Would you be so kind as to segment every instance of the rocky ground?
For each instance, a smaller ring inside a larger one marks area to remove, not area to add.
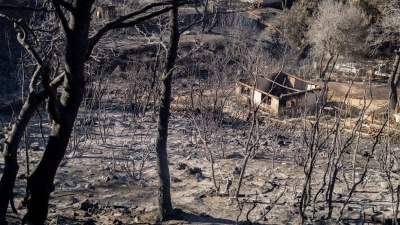
[[[280,117],[264,121],[257,130],[261,137],[255,158],[250,158],[245,172],[239,202],[232,197],[238,185],[238,170],[243,164],[250,126],[245,120],[245,112],[239,114],[234,99],[229,99],[229,109],[225,113],[235,119],[218,126],[212,123],[208,127],[206,121],[197,120],[204,132],[199,133],[192,118],[177,110],[171,113],[168,147],[171,179],[171,192],[173,205],[179,213],[178,219],[163,224],[237,224],[246,224],[246,219],[255,224],[299,224],[299,204],[304,178],[304,161],[307,154],[304,139],[304,119],[286,120],[282,124]],[[155,224],[157,211],[157,178],[154,148],[156,132],[156,117],[150,112],[143,116],[136,116],[118,107],[118,96],[110,94],[111,101],[104,109],[88,115],[88,111],[82,108],[65,157],[58,171],[55,181],[55,190],[51,196],[47,224]],[[385,148],[385,143],[378,143],[376,155],[372,155],[365,181],[359,185],[345,209],[341,223],[360,224],[371,221],[371,214],[380,218],[391,213],[392,202],[386,174],[381,171],[379,153]],[[351,161],[355,155],[346,152],[345,170],[341,170],[336,182],[333,204],[334,208],[332,217],[336,219],[349,191],[348,187],[353,177]],[[26,159],[24,145],[22,141],[19,156],[20,169],[15,189],[15,201],[19,214],[8,213],[9,224],[19,224],[26,210],[22,202],[25,192]],[[31,172],[38,163],[43,152],[47,137],[41,137],[39,116],[35,116],[29,129],[29,163]],[[4,127],[21,105],[15,93],[9,94],[14,86],[0,89],[0,121]],[[372,83],[372,104],[366,113],[381,112],[385,110],[387,94],[385,83],[377,80]],[[357,150],[354,176],[359,180],[366,159],[365,152],[370,152],[374,138],[362,135]],[[314,224],[334,224],[339,222],[324,220],[329,211],[322,194],[317,198],[315,209],[310,205],[305,214],[315,213]],[[328,160],[327,149],[318,154],[312,185],[313,195],[321,185]],[[341,102],[348,89],[348,79],[329,82],[329,94],[332,102]],[[362,108],[366,81],[359,79],[353,86],[349,105]],[[214,51],[227,41],[215,29],[215,35],[205,35],[208,51]],[[215,178],[220,190],[216,191],[212,179],[211,162],[207,147],[212,151],[215,162]],[[51,128],[42,109],[43,133],[48,134]],[[399,170],[395,166],[391,172],[393,185],[400,179]],[[149,41],[145,37],[139,45],[144,49],[142,53],[153,46],[143,44]],[[105,43],[107,47],[118,47],[123,53],[125,45],[117,46],[115,42]],[[3,171],[5,161],[0,157],[0,175]],[[230,35],[240,34],[243,27],[238,27]],[[393,143],[393,152],[399,152],[399,144]],[[350,134],[344,130],[341,134],[344,140]],[[187,40],[185,47],[191,50],[192,44]],[[155,57],[144,53],[143,60]],[[16,84],[11,78],[3,83]],[[181,39],[193,39],[189,33]],[[136,52],[130,52],[131,56],[138,57]],[[200,135],[206,140],[205,144],[201,139]],[[270,39],[270,45],[275,46]]]
[[[282,126],[268,121],[259,127],[261,144],[257,151],[256,157],[250,159],[245,173],[239,203],[231,196],[237,187],[237,168],[241,167],[245,153],[245,147],[250,126],[242,121],[236,128],[233,124],[225,124],[211,135],[203,136],[208,142],[203,144],[192,120],[177,112],[171,115],[168,146],[171,180],[171,190],[173,205],[180,213],[179,220],[170,221],[163,224],[228,224],[245,223],[248,211],[255,206],[248,215],[249,221],[261,224],[294,224],[299,222],[298,205],[304,179],[303,166],[306,148],[300,123]],[[72,138],[67,154],[58,171],[55,182],[56,190],[51,194],[48,224],[154,224],[157,212],[156,195],[157,180],[154,147],[156,127],[155,117],[149,113],[142,117],[132,117],[115,108],[108,111],[104,121],[96,117],[90,123],[81,119],[77,122],[78,127]],[[377,154],[371,161],[365,181],[357,187],[349,203],[345,208],[342,223],[361,224],[365,218],[370,219],[369,214],[390,216],[391,212],[391,197],[386,175],[380,170]],[[26,160],[22,142],[19,157],[20,166],[19,177],[15,189],[15,201],[19,215],[8,212],[10,224],[18,224],[26,209],[22,203],[25,191]],[[31,125],[29,133],[30,146],[29,153],[29,163],[31,172],[39,161],[44,148],[43,141],[39,131],[39,122],[37,117]],[[347,182],[351,184],[352,170],[347,169],[338,177],[334,192],[334,207],[333,218],[338,218],[338,214],[348,193]],[[327,152],[320,152],[312,182],[313,191],[319,190],[328,160]],[[362,137],[357,155],[355,175],[359,178],[366,158],[361,155],[370,150],[374,139],[369,137]],[[314,224],[325,224],[328,207],[321,195],[316,202]],[[212,151],[215,161],[215,177],[221,191],[216,191],[212,182],[211,165],[206,146]],[[344,91],[347,83],[333,83],[331,91]],[[398,171],[395,167],[392,172],[392,181],[396,183],[399,178]],[[45,120],[43,131],[48,134],[50,127]],[[5,164],[0,158],[0,174]],[[307,215],[312,215],[312,206],[307,208]],[[230,186],[226,191],[228,179],[234,180]],[[359,96],[361,88],[357,88],[354,96]],[[393,150],[397,152],[399,146],[393,145]],[[383,149],[384,144],[378,144],[378,149]],[[348,158],[354,157],[349,153]]]

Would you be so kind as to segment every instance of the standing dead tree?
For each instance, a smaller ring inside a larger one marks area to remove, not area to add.
[[[398,94],[397,89],[399,82],[399,73],[398,69],[400,61],[400,50],[396,50],[395,53],[396,55],[395,60],[388,82],[389,87],[390,91],[389,92],[389,115],[393,115],[397,110],[398,106]]]
[[[42,84],[46,90],[46,94],[50,95],[50,107],[53,120],[52,130],[45,150],[41,160],[35,170],[28,179],[28,190],[30,195],[27,204],[27,213],[24,218],[25,223],[43,224],[47,217],[49,196],[54,190],[54,186],[53,182],[58,168],[64,156],[73,128],[80,104],[82,102],[85,90],[85,63],[89,60],[96,45],[105,34],[112,30],[117,29],[131,27],[139,23],[188,3],[187,1],[171,1],[154,3],[120,17],[107,23],[95,32],[90,35],[91,16],[94,0],[75,0],[71,2],[62,0],[46,1],[41,8],[8,6],[1,5],[0,10],[17,11],[41,11],[51,13],[55,13],[66,37],[63,66],[65,71],[63,75],[63,87],[60,100],[58,102],[47,79],[43,79]],[[14,172],[18,169],[16,162],[16,150],[7,154],[7,167],[12,166]],[[6,177],[3,182],[11,182],[15,181],[16,172],[11,173],[5,173]],[[6,188],[3,193],[12,193],[13,184],[8,184],[2,187]],[[7,205],[10,198],[8,194],[0,203],[0,205]],[[29,112],[21,111],[21,117],[29,116]],[[34,76],[32,84],[36,83],[38,76]],[[16,135],[18,128],[9,135]],[[16,23],[21,20],[9,18]],[[21,137],[17,137],[16,143],[19,143]],[[5,213],[0,217],[5,218]],[[30,47],[26,49],[30,52]],[[11,159],[14,163],[9,163]],[[3,219],[4,224],[7,222]]]
[[[174,211],[172,206],[170,190],[170,178],[167,155],[167,149],[168,126],[171,100],[172,73],[175,66],[175,62],[177,57],[178,47],[180,35],[179,31],[178,12],[178,7],[174,7],[170,13],[170,39],[169,48],[166,54],[167,56],[164,73],[162,77],[162,86],[160,100],[158,123],[158,129],[156,145],[156,151],[159,181],[158,196],[159,212],[161,217],[160,220],[167,220],[174,216]]]
[[[33,75],[29,87],[29,93],[27,98],[15,123],[13,124],[12,129],[7,135],[3,155],[4,155],[5,165],[4,172],[0,182],[0,223],[5,224],[7,223],[5,219],[9,201],[13,201],[12,197],[14,185],[19,168],[17,160],[17,152],[21,138],[38,106],[47,98],[49,97],[49,93],[54,92],[57,87],[62,83],[64,78],[62,74],[59,76],[50,83],[51,63],[51,49],[41,55],[35,50],[40,47],[31,43],[32,37],[32,32],[28,26],[22,21],[13,19],[4,15],[0,15],[1,17],[14,22],[18,30],[17,38],[21,45],[32,55],[36,62],[36,70]],[[45,90],[38,93],[36,85],[40,78]]]
[[[260,135],[255,135],[256,130],[258,127],[258,122],[257,114],[259,110],[260,103],[255,103],[254,99],[255,95],[255,91],[257,83],[257,76],[259,75],[263,62],[265,56],[262,53],[261,49],[256,48],[254,49],[246,49],[247,57],[240,62],[242,67],[251,79],[253,83],[253,88],[251,94],[249,112],[249,116],[251,124],[250,129],[246,143],[245,148],[245,155],[241,169],[239,178],[238,182],[238,186],[235,193],[235,198],[238,199],[242,182],[249,158],[253,155],[253,149],[259,144]]]
[[[372,46],[376,49],[380,47],[385,43],[392,43],[397,40],[400,35],[400,23],[399,19],[400,13],[400,3],[397,1],[389,1],[389,4],[383,9],[382,18],[370,28],[370,32],[368,38],[368,44]],[[395,112],[398,106],[398,100],[397,87],[399,83],[399,73],[398,69],[399,61],[399,51],[396,51],[396,56],[394,64],[388,81],[389,93],[389,111],[391,116]]]

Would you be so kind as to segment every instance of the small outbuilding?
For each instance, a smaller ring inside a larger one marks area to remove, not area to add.
[[[115,19],[116,17],[116,7],[114,6],[101,6],[96,8],[95,16],[97,20],[108,20]]]
[[[256,83],[253,89],[254,81],[248,80],[241,80],[237,82],[236,95],[239,96],[242,101],[249,103],[253,100],[261,110],[270,112],[278,116],[286,115],[291,116],[303,115],[304,112],[310,112],[314,111],[317,105],[317,102],[321,103],[326,101],[317,101],[322,93],[322,87],[315,83],[297,77],[292,75],[281,72],[268,75],[260,76],[256,76]]]

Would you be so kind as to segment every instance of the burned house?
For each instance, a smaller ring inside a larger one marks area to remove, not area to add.
[[[254,81],[248,80],[242,80],[237,82],[236,93],[242,100],[248,103],[253,99],[253,100],[261,110],[270,112],[278,116],[287,115],[292,116],[299,115],[305,112],[310,112],[315,109],[317,100],[321,93],[322,89],[323,88],[312,82],[304,80],[295,76],[281,72],[263,76],[257,76],[255,87],[253,89]]]

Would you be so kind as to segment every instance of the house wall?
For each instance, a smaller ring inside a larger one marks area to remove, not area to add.
[[[317,90],[315,91],[311,91],[306,93],[303,98],[301,98],[300,102],[303,107],[306,106],[307,110],[311,110],[315,109],[316,105],[316,101],[320,94],[321,90]]]
[[[116,15],[115,6],[99,6],[101,7],[97,7],[96,12],[96,19],[101,20],[108,20],[116,18]]]
[[[316,85],[311,83],[311,84],[305,81],[298,79],[297,79],[294,77],[289,77],[289,80],[292,85],[292,86],[294,89],[303,90],[308,90],[315,89],[316,87]]]
[[[279,110],[279,99],[273,98],[272,98],[271,105],[271,109],[274,114],[278,114]]]
[[[275,115],[278,115],[279,109],[279,99],[277,98],[275,98],[271,96],[271,104],[269,105],[265,103],[263,103],[261,102],[259,106],[261,110],[266,111],[264,112],[269,112]]]
[[[288,75],[289,82],[291,83],[292,87],[297,88],[295,87],[296,83],[296,79],[293,77],[289,77]]]
[[[270,104],[268,104],[268,96],[263,102],[263,95],[265,98],[265,95],[255,89],[254,96],[254,104],[260,104],[260,109],[267,111],[279,116],[286,115],[292,116],[303,115],[305,109],[309,112],[315,110],[316,104],[316,100],[321,92],[321,90],[317,90],[299,93],[295,95],[290,96],[281,98],[274,96],[269,95],[270,99]],[[253,98],[252,89],[248,90],[245,94],[243,91],[247,88],[238,84],[235,91],[237,96],[240,96],[240,99],[247,104],[250,103],[252,96]],[[297,81],[297,85],[307,85],[306,88],[315,88],[315,85],[299,80],[295,80],[295,85]],[[321,103],[324,101],[320,101]]]
[[[242,86],[241,86],[237,84],[236,87],[235,91],[236,95],[236,96],[240,96],[241,94]]]
[[[296,80],[293,82],[293,86],[295,89],[304,90],[309,90],[307,89],[309,85],[307,82],[293,78],[292,79]],[[314,87],[316,86],[314,85],[313,85]]]
[[[279,103],[279,110],[278,115],[283,115],[290,114],[295,115],[295,113],[304,113],[304,109],[308,110],[307,111],[307,112],[315,110],[316,106],[316,100],[319,96],[321,92],[321,90],[314,90],[316,91],[311,91],[297,95],[291,96],[291,98],[281,99]],[[296,103],[295,106],[290,107],[286,107],[286,102],[288,101],[292,101],[292,100]]]
[[[254,96],[254,103],[258,104],[262,102],[262,93],[261,93],[257,91],[255,91]]]
[[[311,90],[316,88],[316,85],[311,84],[307,84],[307,86],[306,90]]]

